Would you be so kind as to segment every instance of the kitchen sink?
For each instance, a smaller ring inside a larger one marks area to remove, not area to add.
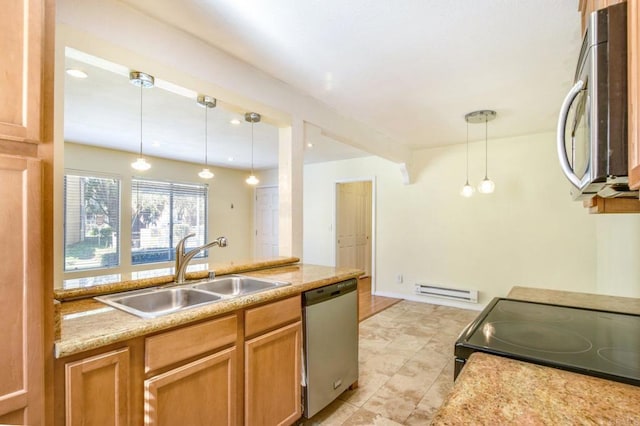
[[[148,289],[137,290],[121,293],[95,297],[95,299],[119,309],[143,318],[154,318],[192,308],[206,305],[218,301],[225,300],[275,288],[292,285],[288,282],[259,279],[238,275],[230,275],[205,281],[183,284],[179,286],[159,287]]]
[[[96,299],[111,306],[144,318],[154,318],[160,316],[211,303],[222,299],[222,296],[191,288],[155,288],[97,297]]]
[[[211,292],[222,296],[231,297],[236,297],[284,286],[291,285],[287,282],[274,281],[252,278],[252,277],[233,275],[235,276],[221,277],[213,280],[192,285],[192,288]]]

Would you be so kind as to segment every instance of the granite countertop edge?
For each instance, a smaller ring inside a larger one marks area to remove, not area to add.
[[[451,391],[432,419],[431,425],[478,424],[527,424],[534,425],[557,424],[640,424],[640,409],[636,403],[640,398],[640,387],[493,355],[480,352],[472,354],[457,379]]]
[[[93,299],[75,300],[63,302],[60,308],[60,337],[54,342],[54,354],[56,358],[62,358],[117,343],[209,318],[212,318],[256,305],[300,294],[303,292],[360,276],[364,271],[352,268],[337,268],[317,265],[289,264],[283,266],[254,270],[246,275],[288,281],[291,285],[213,303],[205,306],[151,319],[144,319],[118,310]]]

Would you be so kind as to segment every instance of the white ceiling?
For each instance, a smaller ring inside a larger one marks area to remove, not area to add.
[[[187,32],[245,61],[323,102],[345,115],[356,118],[411,148],[436,146],[463,142],[465,137],[464,114],[479,109],[497,110],[498,119],[490,124],[490,137],[504,137],[553,130],[564,93],[570,88],[580,43],[578,0],[315,0],[122,0],[136,9]]]

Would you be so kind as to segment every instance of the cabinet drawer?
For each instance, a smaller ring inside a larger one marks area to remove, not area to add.
[[[255,308],[247,310],[245,314],[245,337],[249,337],[257,334],[300,319],[301,317],[301,298],[300,295]]]
[[[235,343],[237,335],[237,319],[236,314],[213,320],[146,338],[145,343],[145,372],[149,372],[216,349],[226,345]]]

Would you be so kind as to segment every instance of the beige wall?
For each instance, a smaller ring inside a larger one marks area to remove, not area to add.
[[[610,289],[597,286],[597,218],[587,213],[578,202],[570,201],[567,183],[557,166],[553,133],[489,141],[489,175],[496,183],[496,192],[491,195],[474,194],[469,200],[458,195],[465,179],[465,145],[423,150],[415,153],[415,165],[420,172],[412,185],[402,185],[399,165],[374,157],[305,166],[304,199],[304,261],[310,263],[335,264],[334,233],[335,181],[373,177],[375,190],[375,284],[377,293],[423,299],[414,295],[414,284],[419,282],[480,290],[480,304],[485,304],[494,296],[505,296],[512,286],[519,285],[575,291],[608,293]],[[476,186],[484,176],[484,142],[477,142],[470,145],[470,181]],[[403,274],[403,283],[397,283],[397,274]],[[449,303],[441,299],[431,299],[437,303]]]
[[[196,175],[203,165],[148,157],[153,167],[145,172],[134,172],[129,164],[137,158],[135,154],[69,143],[65,143],[64,156],[64,168],[119,175],[122,179],[122,192],[121,199],[122,211],[126,213],[122,220],[123,228],[128,223],[126,212],[130,211],[131,199],[131,177],[135,175],[156,179],[209,184],[208,233],[210,240],[222,235],[228,237],[229,243],[226,248],[209,250],[209,260],[215,262],[252,258],[253,236],[253,188],[245,183],[246,171],[223,168],[211,167],[216,177],[207,182]],[[60,287],[62,278],[63,246],[58,249],[59,255],[55,265],[57,273],[55,285]],[[112,270],[104,270],[99,272],[89,270],[88,274],[112,273]],[[130,237],[130,230],[122,229],[122,238]],[[128,272],[133,268],[119,268],[116,272]],[[122,256],[126,256],[130,253],[123,247]],[[136,270],[150,268],[137,266]],[[161,267],[158,263],[153,267]]]

